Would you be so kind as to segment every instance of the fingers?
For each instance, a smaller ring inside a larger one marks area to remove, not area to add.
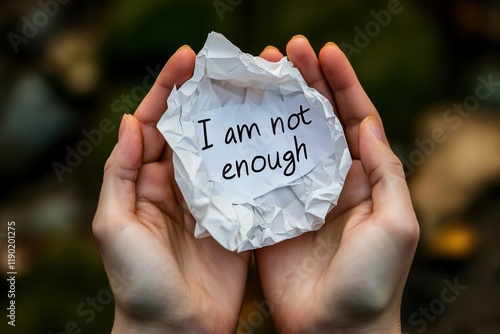
[[[137,109],[134,116],[142,123],[148,125],[155,126],[165,111],[166,107],[166,100],[175,85],[181,85],[192,76],[196,56],[193,50],[188,46],[183,46],[175,52],[165,65],[160,73],[153,86],[140,105]]]
[[[135,213],[136,194],[136,187],[135,183],[142,163],[143,151],[143,139],[140,124],[134,116],[128,115],[124,115],[120,126],[118,143],[116,145],[105,166],[104,178],[93,228],[96,235],[103,229],[112,229],[118,223],[125,220],[119,218],[120,216]]]
[[[134,115],[141,124],[144,140],[146,144],[144,150],[144,163],[156,161],[161,157],[165,143],[164,139],[156,127],[159,120],[168,107],[166,101],[172,90],[175,85],[180,86],[192,76],[194,69],[196,56],[192,49],[188,46],[183,46],[169,59],[163,68],[151,89],[137,109]]]
[[[407,185],[405,180],[404,173],[401,163],[389,146],[384,135],[381,123],[375,116],[368,116],[360,125],[359,141],[361,162],[372,188],[372,197],[374,217],[375,220],[381,222],[397,236],[403,241],[410,241],[410,244],[415,245],[418,238],[418,226]]]
[[[300,72],[309,86],[315,89],[333,103],[333,97],[327,82],[323,74],[316,54],[309,42],[304,36],[298,35],[292,38],[287,45],[287,55],[289,59]]]
[[[272,46],[268,46],[261,52],[260,57],[272,62],[277,62],[284,57],[283,56],[283,55],[276,47]]]
[[[373,116],[379,119],[377,111],[361,86],[352,67],[343,52],[334,43],[329,43],[321,49],[319,56],[319,62],[323,73],[333,93],[339,115],[344,125],[347,139],[351,153],[354,158],[359,158],[359,144],[358,140],[359,126],[362,120],[369,116]]]

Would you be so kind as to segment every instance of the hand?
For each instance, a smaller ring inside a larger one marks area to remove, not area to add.
[[[401,297],[418,239],[419,230],[401,164],[388,145],[378,113],[365,93],[346,57],[336,45],[330,43],[323,47],[318,59],[307,39],[298,35],[287,44],[287,56],[300,71],[309,85],[315,88],[332,102],[344,127],[353,161],[337,206],[328,214],[325,225],[321,229],[281,243],[255,251],[258,270],[263,290],[275,327],[283,333],[400,333],[400,311]],[[276,49],[266,47],[261,56],[271,61],[278,61],[283,55]]]
[[[194,234],[195,222],[188,209],[174,179],[171,150],[155,126],[166,109],[166,100],[175,84],[180,85],[192,76],[195,62],[195,53],[188,47],[182,47],[168,61],[150,91],[133,116],[125,115],[120,126],[119,140],[105,166],[104,177],[99,203],[93,224],[94,233],[114,295],[116,308],[113,333],[178,333],[182,332],[205,333],[231,333],[235,331],[243,296],[250,253],[233,253],[225,250],[211,238],[195,239]],[[126,281],[114,279],[115,273],[124,273]]]

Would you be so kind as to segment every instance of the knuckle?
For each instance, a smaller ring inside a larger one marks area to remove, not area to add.
[[[92,232],[95,240],[98,245],[101,245],[107,241],[113,234],[112,227],[109,225],[112,225],[113,219],[108,215],[101,212],[97,212],[92,223]]]
[[[410,250],[417,246],[420,234],[420,227],[417,220],[414,215],[410,217],[412,218],[401,219],[401,216],[397,218],[393,216],[391,220],[392,222],[391,227],[392,233],[391,233],[402,247],[402,248]]]
[[[402,162],[401,161],[392,151],[391,153],[388,157],[388,161],[389,167],[393,173],[397,176],[403,178],[401,179],[405,179],[405,175]]]

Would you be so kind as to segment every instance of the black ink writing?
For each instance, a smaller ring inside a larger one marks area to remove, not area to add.
[[[212,119],[202,119],[204,120],[199,120],[198,123],[202,123],[203,124],[204,142],[204,147],[201,149],[204,150],[208,149],[214,146],[212,145],[214,144],[208,144],[208,136],[206,126],[206,122],[210,121]]]
[[[256,123],[252,123],[250,127],[246,124],[241,125],[237,125],[236,129],[237,133],[237,138],[235,133],[234,128],[231,127],[227,130],[225,138],[225,143],[229,145],[232,141],[233,142],[237,145],[239,139],[239,143],[243,142],[244,136],[243,136],[246,130],[246,135],[248,139],[252,139],[253,130],[256,130],[257,134],[261,136],[260,130],[257,124]]]
[[[225,164],[222,171],[222,177],[227,180],[230,180],[235,178],[240,178],[243,176],[250,176],[250,172],[257,174],[262,172],[267,168],[271,170],[283,169],[280,158],[280,152],[276,152],[275,159],[271,159],[271,154],[267,154],[267,156],[258,155],[249,160],[235,160],[234,164],[230,162]],[[294,150],[288,150],[283,154],[282,159],[287,164],[282,172],[286,176],[292,176],[296,170],[296,163],[300,161],[301,152],[305,160],[308,160],[307,147],[305,143],[298,144],[297,136],[294,135]]]
[[[288,118],[287,122],[287,126],[289,130],[294,130],[302,123],[306,125],[311,124],[312,120],[306,121],[305,117],[305,113],[309,111],[310,107],[304,110],[302,105],[300,105],[300,112],[291,114]],[[273,132],[273,136],[277,134],[277,127],[279,123],[280,125],[282,133],[285,133],[285,127],[284,120],[279,116],[275,118],[271,118],[271,127]]]

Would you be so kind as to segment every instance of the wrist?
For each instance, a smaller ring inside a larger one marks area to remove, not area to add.
[[[167,333],[166,328],[160,324],[156,324],[151,322],[146,322],[134,321],[117,311],[115,314],[115,318],[113,323],[112,334],[137,334],[142,333],[146,334]]]
[[[111,334],[153,334],[184,333],[198,333],[202,332],[192,323],[188,322],[182,326],[179,324],[172,324],[165,321],[155,321],[139,319],[135,319],[116,310]],[[192,326],[189,328],[185,325]]]
[[[222,329],[218,326],[225,327],[222,323],[216,324],[202,324],[196,319],[177,321],[173,322],[165,320],[153,321],[138,319],[128,316],[117,310],[115,313],[115,317],[111,334],[167,334],[169,333],[182,334],[218,333],[230,333],[235,332],[236,328],[232,330]]]

